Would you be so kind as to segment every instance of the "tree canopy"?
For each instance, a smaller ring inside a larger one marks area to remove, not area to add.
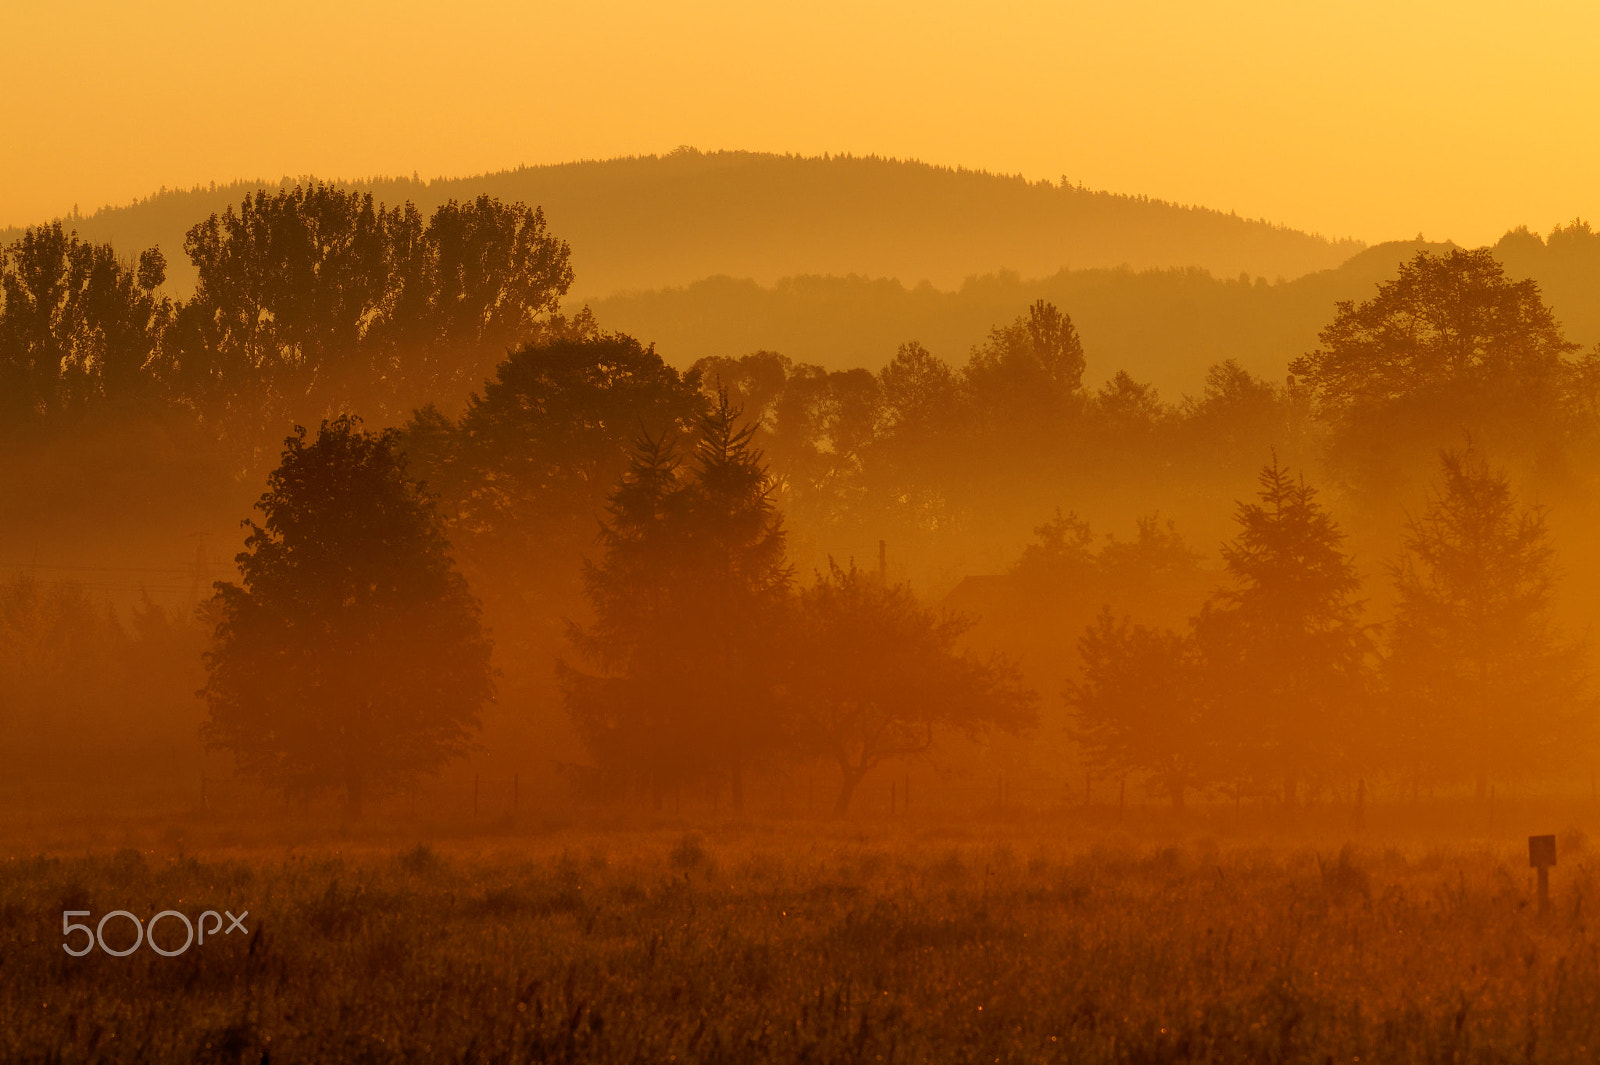
[[[233,753],[242,772],[292,795],[311,795],[337,789],[355,814],[367,796],[408,786],[468,750],[483,705],[494,693],[489,640],[481,627],[477,602],[454,567],[431,500],[407,477],[394,432],[364,432],[356,419],[344,416],[324,424],[313,441],[302,428],[286,440],[282,458],[257,506],[265,522],[247,521],[246,550],[237,557],[240,583],[220,582],[208,608],[215,620],[214,639],[206,657],[207,741]]]

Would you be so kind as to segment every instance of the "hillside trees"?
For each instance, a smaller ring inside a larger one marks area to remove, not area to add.
[[[482,706],[494,693],[489,640],[481,627],[477,603],[454,568],[432,502],[408,476],[393,430],[371,434],[347,416],[324,423],[314,441],[301,429],[286,440],[283,456],[258,504],[265,524],[250,523],[238,584],[219,582],[211,604],[216,630],[206,658],[207,743],[232,752],[242,772],[293,796],[340,791],[351,815],[358,815],[367,797],[408,786],[468,750]]]

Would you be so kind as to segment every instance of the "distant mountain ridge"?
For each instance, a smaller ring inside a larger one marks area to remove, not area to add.
[[[449,180],[381,179],[332,183],[369,192],[387,205],[412,200],[426,214],[443,201],[486,194],[543,206],[552,232],[571,244],[577,280],[572,293],[581,299],[683,285],[720,274],[768,285],[790,276],[855,274],[955,290],[968,277],[1005,270],[1027,277],[1049,277],[1064,269],[1131,268],[1199,268],[1221,278],[1240,275],[1292,278],[1337,266],[1365,246],[1355,240],[1334,240],[1221,211],[992,173],[869,156],[801,156],[682,148],[669,154],[529,167]],[[111,243],[130,257],[152,244],[163,248],[175,290],[186,293],[194,275],[181,246],[190,225],[239,202],[253,190],[297,183],[285,178],[160,192],[138,202],[63,220],[87,239]],[[0,241],[10,243],[21,230],[0,230]]]

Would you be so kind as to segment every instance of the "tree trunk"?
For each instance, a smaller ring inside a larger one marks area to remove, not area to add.
[[[736,815],[742,815],[744,811],[744,791],[743,786],[742,763],[740,759],[734,758],[730,766],[730,788],[732,809]]]
[[[841,786],[834,807],[833,814],[834,818],[843,818],[846,814],[854,793],[860,783],[866,774],[866,769],[845,765],[841,765],[842,777]]]

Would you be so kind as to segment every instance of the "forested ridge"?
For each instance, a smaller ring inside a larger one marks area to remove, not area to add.
[[[885,158],[842,155],[821,157],[684,149],[663,155],[533,166],[462,178],[393,177],[331,182],[389,203],[414,202],[425,214],[450,199],[469,201],[481,195],[542,205],[551,223],[573,245],[577,295],[586,298],[685,284],[716,274],[749,277],[765,285],[793,275],[863,275],[954,288],[966,277],[1005,268],[1038,278],[1068,267],[1200,267],[1229,278],[1239,273],[1291,277],[1338,264],[1361,246],[1205,208],[1082,188],[1069,180],[1045,181]],[[186,295],[196,275],[180,258],[184,232],[196,219],[224,209],[257,190],[275,191],[317,179],[301,177],[161,191],[129,206],[99,208],[64,220],[88,239],[128,248],[158,246],[173,264],[174,295]],[[0,230],[0,241],[13,241],[21,230]]]

